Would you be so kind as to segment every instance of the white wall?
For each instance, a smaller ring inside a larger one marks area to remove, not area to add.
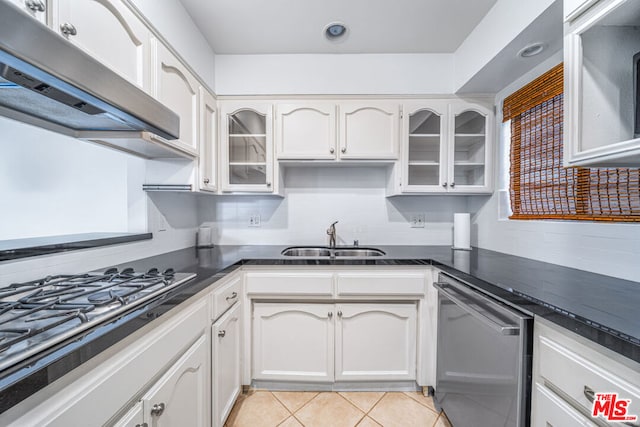
[[[204,37],[199,31],[188,13],[179,0],[129,0],[152,24],[193,69],[212,90],[215,86],[215,54]]]
[[[589,222],[567,221],[529,221],[499,220],[498,215],[498,193],[496,192],[488,201],[473,200],[471,209],[478,212],[473,219],[477,240],[473,239],[473,244],[483,248],[553,263],[640,282],[640,263],[637,258],[640,251],[640,224],[608,224]],[[498,93],[496,97],[498,108],[497,124],[502,123],[501,108],[504,98],[560,62],[562,57],[560,52]]]
[[[453,56],[448,54],[292,54],[288,55],[216,55],[216,84],[215,91],[217,95],[261,95],[284,94],[453,94]]]
[[[121,153],[5,118],[0,116],[0,192],[2,199],[0,214],[0,240],[5,240],[93,232],[140,232],[146,230],[146,199],[141,187],[145,166],[144,161]]]
[[[285,174],[285,199],[269,196],[234,196],[212,199],[203,197],[199,201],[199,217],[202,222],[218,228],[218,244],[284,244],[297,245],[328,244],[326,230],[332,221],[340,221],[337,225],[338,244],[351,244],[355,238],[363,245],[401,244],[408,245],[451,245],[453,212],[467,212],[467,197],[424,197],[406,196],[385,198],[386,170],[382,167],[313,167],[288,168]],[[426,213],[426,228],[410,228],[409,220],[412,213]],[[262,227],[249,227],[249,217],[255,213],[261,216]]]

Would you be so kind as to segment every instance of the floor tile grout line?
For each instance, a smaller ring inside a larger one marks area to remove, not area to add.
[[[293,414],[286,404],[279,399],[274,393],[273,391],[269,391],[269,392],[276,400],[277,401],[286,409],[288,413],[292,416]]]
[[[436,410],[418,400],[414,399],[406,393],[409,393],[407,392],[401,392],[406,395],[417,403],[425,407],[436,414],[437,415],[438,415],[443,411],[440,411],[440,412]],[[433,402],[433,397],[432,400]]]
[[[293,413],[292,414],[300,423],[304,425],[295,415],[305,407],[318,397],[322,392],[316,392],[316,395],[314,396],[310,399]]]
[[[336,394],[346,401],[347,403],[355,408],[366,416],[366,412],[360,408],[344,396],[340,393],[342,392],[335,392],[335,394]]]
[[[366,413],[365,415],[368,416],[369,414],[379,403],[387,394],[387,392],[383,392],[382,396],[378,399]]]

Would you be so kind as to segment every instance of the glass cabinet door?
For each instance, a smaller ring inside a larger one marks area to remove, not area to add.
[[[487,116],[475,110],[467,110],[459,113],[455,114],[454,119],[453,158],[452,166],[453,170],[452,179],[449,185],[452,189],[458,186],[486,186],[485,170],[486,166]]]
[[[228,183],[232,185],[267,185],[268,181],[267,176],[267,116],[252,110],[246,109],[228,115],[228,154],[229,158]]]
[[[440,169],[444,161],[441,151],[442,142],[441,139],[442,116],[429,109],[422,109],[409,114],[408,135],[408,172],[407,174],[409,186],[440,186]]]

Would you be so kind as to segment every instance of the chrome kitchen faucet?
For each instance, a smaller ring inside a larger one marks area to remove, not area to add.
[[[336,244],[336,231],[335,224],[339,223],[337,221],[336,221],[331,224],[327,230],[327,234],[329,235],[329,247],[331,248],[335,248]]]

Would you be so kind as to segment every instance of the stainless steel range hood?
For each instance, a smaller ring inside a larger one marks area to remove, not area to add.
[[[118,136],[121,132],[127,142],[123,150],[146,157],[171,157],[162,153],[162,149],[150,150],[157,155],[150,155],[145,145],[154,144],[148,140],[139,144],[131,144],[132,135],[157,135],[166,139],[176,139],[179,135],[179,117],[155,99],[84,52],[60,35],[37,21],[6,0],[0,0],[0,114],[25,122],[84,139],[92,139],[90,135],[104,136],[105,132],[110,134],[109,145],[118,149]]]

